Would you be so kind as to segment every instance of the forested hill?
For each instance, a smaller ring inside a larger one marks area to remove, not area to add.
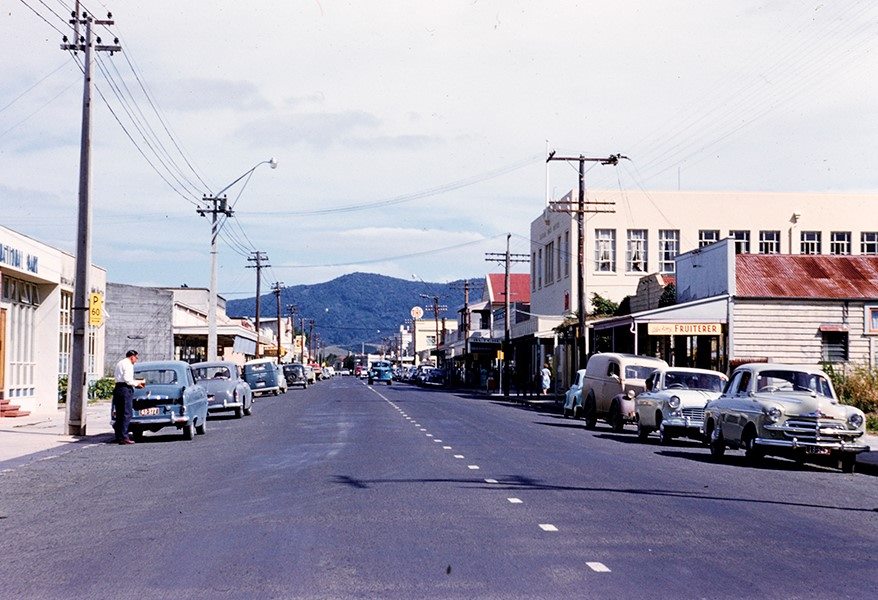
[[[417,305],[425,308],[425,319],[432,318],[433,296],[439,296],[439,304],[448,308],[439,315],[449,320],[458,320],[457,310],[464,304],[463,281],[447,283],[428,283],[365,273],[353,273],[319,284],[294,286],[283,288],[281,294],[282,315],[288,316],[288,305],[293,304],[298,307],[298,316],[315,321],[314,331],[320,334],[321,346],[335,345],[358,350],[361,343],[380,344],[384,338],[393,338],[398,332],[399,325],[410,319],[410,309]],[[235,317],[255,317],[255,297],[227,301],[226,314]],[[276,318],[277,306],[274,292],[261,295],[260,320]],[[471,279],[470,302],[481,299],[484,280],[483,276]]]

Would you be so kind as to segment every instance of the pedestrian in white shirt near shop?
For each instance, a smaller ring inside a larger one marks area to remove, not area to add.
[[[144,382],[134,379],[134,364],[138,359],[138,353],[134,350],[129,350],[124,358],[117,362],[114,371],[115,386],[113,393],[113,398],[115,442],[123,446],[136,443],[128,437],[128,429],[133,413],[133,396],[135,387],[143,387]]]

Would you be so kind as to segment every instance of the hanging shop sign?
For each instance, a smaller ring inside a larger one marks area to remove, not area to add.
[[[683,336],[704,335],[717,336],[722,334],[722,323],[648,323],[648,334],[659,336]]]

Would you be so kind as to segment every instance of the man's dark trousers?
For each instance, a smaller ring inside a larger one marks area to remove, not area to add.
[[[115,413],[114,429],[116,441],[120,441],[128,438],[128,429],[133,413],[133,398],[134,392],[133,387],[124,383],[116,383],[113,394],[113,405]]]

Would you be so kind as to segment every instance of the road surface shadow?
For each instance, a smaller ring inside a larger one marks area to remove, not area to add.
[[[637,496],[660,497],[697,500],[711,502],[723,502],[818,509],[859,513],[878,513],[878,507],[870,508],[832,504],[818,504],[760,498],[712,495],[701,491],[676,490],[670,489],[619,488],[588,486],[556,485],[538,479],[522,476],[497,477],[497,483],[488,483],[484,479],[468,478],[395,478],[369,479],[357,478],[346,475],[334,475],[334,483],[361,490],[368,490],[376,486],[388,484],[452,484],[470,489],[483,489],[513,491],[528,490],[553,491],[604,494],[617,494],[623,496]]]

